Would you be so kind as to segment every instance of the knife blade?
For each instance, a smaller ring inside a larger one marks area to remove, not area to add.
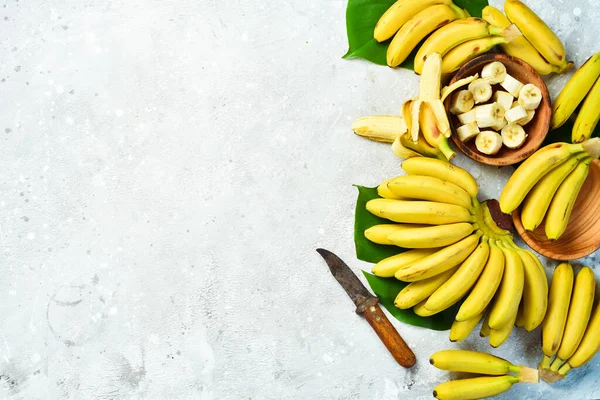
[[[320,248],[316,250],[324,259],[334,277],[352,300],[356,306],[356,313],[364,317],[375,331],[380,339],[397,362],[404,367],[409,368],[413,366],[416,362],[415,355],[405,342],[378,305],[379,299],[375,296],[373,296],[352,271],[349,266],[333,253],[325,249]]]

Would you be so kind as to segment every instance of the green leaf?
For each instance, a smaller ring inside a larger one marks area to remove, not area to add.
[[[391,246],[376,244],[368,240],[364,235],[365,230],[375,225],[382,224],[389,224],[390,221],[376,216],[367,211],[366,207],[366,203],[370,200],[381,197],[377,193],[377,188],[371,188],[355,185],[359,192],[357,200],[355,214],[354,237],[357,258],[367,262],[376,263],[386,258],[406,251],[407,250],[396,246]]]
[[[398,294],[408,283],[399,281],[394,278],[381,278],[363,271],[363,273],[376,296],[380,299],[380,303],[398,320],[407,324],[424,328],[441,331],[450,329],[461,303],[459,303],[444,311],[430,317],[422,317],[415,314],[412,309],[403,310],[399,309],[394,306],[394,300]]]
[[[342,57],[347,59],[356,58],[362,58],[379,65],[387,65],[386,60],[386,53],[390,40],[383,43],[378,43],[373,37],[374,28],[378,20],[391,5],[395,3],[395,0],[349,0],[346,11],[346,22],[347,34],[349,45],[349,51]],[[460,7],[466,9],[472,16],[480,17],[482,9],[488,4],[487,0],[455,0],[454,3]],[[420,46],[419,44],[400,67],[412,70],[413,66],[414,57]]]

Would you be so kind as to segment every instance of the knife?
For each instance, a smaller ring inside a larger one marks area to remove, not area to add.
[[[415,355],[390,322],[379,306],[379,298],[371,294],[352,271],[338,256],[327,250],[320,248],[316,250],[325,260],[331,272],[335,278],[352,300],[356,306],[356,313],[365,318],[397,362],[402,366],[406,368],[411,368],[416,362]]]

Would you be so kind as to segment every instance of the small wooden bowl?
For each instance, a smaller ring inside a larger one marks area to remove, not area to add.
[[[484,66],[494,61],[499,61],[504,64],[509,74],[524,84],[532,83],[540,89],[542,94],[542,101],[535,113],[534,117],[524,128],[528,136],[523,146],[517,149],[510,149],[504,145],[496,155],[486,155],[477,150],[474,140],[464,143],[459,140],[456,130],[461,124],[457,117],[449,112],[450,102],[450,96],[444,101],[452,130],[452,139],[461,152],[476,161],[490,165],[503,166],[515,164],[524,160],[536,151],[544,140],[550,128],[551,112],[551,100],[546,86],[542,78],[530,65],[519,59],[508,55],[497,53],[488,53],[471,60],[458,70],[450,82],[450,85],[460,79],[480,73]],[[499,89],[504,90],[498,85],[492,85],[493,92]]]
[[[590,165],[590,171],[586,180],[583,185],[576,201],[565,233],[557,241],[552,242],[546,237],[544,229],[544,222],[533,232],[526,231],[522,225],[520,208],[513,212],[512,217],[515,228],[520,236],[532,249],[548,258],[565,261],[578,259],[587,256],[600,248],[600,203],[598,199],[600,195],[600,160],[594,160]]]

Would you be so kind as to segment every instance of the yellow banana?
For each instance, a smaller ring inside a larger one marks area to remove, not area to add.
[[[374,199],[367,202],[366,207],[368,211],[377,216],[391,220],[396,222],[435,225],[462,222],[473,222],[473,217],[466,208],[457,205],[438,202],[426,201],[414,201],[381,199]]]
[[[431,6],[421,11],[408,20],[398,31],[395,35],[390,44],[387,51],[387,64],[392,67],[396,67],[405,61],[414,48],[429,34],[440,27],[450,22],[463,16],[463,12],[459,8],[452,4],[447,5],[442,4]]]
[[[594,273],[592,269],[588,267],[583,267],[579,272],[576,277],[563,336],[560,346],[556,355],[557,357],[551,366],[551,370],[558,371],[561,364],[575,353],[583,337],[590,318],[594,299],[596,283]]]
[[[467,62],[479,55],[487,52],[497,45],[504,43],[507,43],[507,39],[501,36],[490,36],[479,39],[471,40],[461,44],[453,48],[444,55],[442,62],[442,74],[450,74],[458,69]]]
[[[526,38],[547,61],[563,69],[568,69],[568,64],[566,58],[566,52],[563,44],[560,40],[554,33],[532,10],[519,0],[506,0],[504,4],[504,10],[509,20],[516,24]]]
[[[484,312],[485,308],[489,305],[494,296],[501,281],[504,270],[505,257],[501,249],[497,246],[493,240],[489,241],[490,248],[488,260],[483,271],[473,289],[461,306],[455,318],[458,321],[467,321]]]
[[[462,400],[479,399],[494,396],[502,393],[510,389],[514,383],[520,381],[517,377],[510,375],[503,375],[505,376],[480,377],[456,380],[445,382],[435,387],[433,391],[433,396],[440,400]]]
[[[514,322],[522,296],[524,284],[524,271],[522,262],[516,251],[503,245],[499,245],[504,253],[505,259],[505,267],[503,277],[497,292],[495,300],[490,312],[489,325],[491,329],[499,330],[506,326],[512,319],[511,326]]]
[[[542,325],[542,348],[544,353],[544,357],[541,364],[542,368],[549,368],[551,360],[558,350],[560,346],[568,313],[573,285],[573,271],[572,266],[568,263],[561,263],[555,268],[550,289],[548,309]]]
[[[394,245],[394,243],[388,240],[388,236],[392,234],[400,232],[404,232],[411,229],[427,226],[428,225],[404,224],[378,224],[380,225],[375,225],[369,228],[364,231],[364,236],[369,240],[374,243],[385,245]]]
[[[454,224],[417,227],[398,230],[391,234],[386,238],[393,244],[405,248],[422,248],[443,247],[457,242],[472,233],[474,227],[469,223],[458,223]],[[410,223],[406,226],[410,227]]]
[[[511,373],[519,373],[521,368],[504,359],[486,353],[466,350],[442,350],[431,355],[429,360],[430,364],[439,369],[450,371],[472,373],[487,375],[505,375]]]
[[[410,282],[421,280],[440,274],[450,269],[455,267],[464,261],[475,249],[479,241],[480,233],[475,233],[460,241],[444,248],[431,255],[416,261],[412,263],[408,266],[397,271],[395,277],[400,280]]]
[[[409,0],[398,0],[381,16],[376,25],[374,31],[374,39],[380,42],[387,40],[393,36],[408,20],[418,13],[433,5],[440,4],[451,4],[452,0],[423,0],[419,1]]]
[[[476,215],[480,215],[483,220],[484,224],[483,225],[485,230],[489,232],[488,236],[497,238],[508,237],[512,238],[512,234],[507,230],[501,228],[497,225],[492,216],[489,208],[488,199],[482,203],[477,211],[477,203],[475,206]]]
[[[582,142],[590,138],[600,118],[600,78],[598,78],[587,95],[579,111],[572,130],[572,142],[577,143]]]
[[[508,338],[514,327],[517,316],[518,309],[510,318],[506,324],[502,326],[498,329],[491,329],[489,337],[489,342],[492,347],[496,348],[502,345]]]
[[[433,312],[432,312],[426,309],[424,306],[426,299],[421,302],[413,307],[413,312],[417,315],[423,317],[428,317],[433,315],[437,313]]]
[[[565,232],[574,205],[580,190],[589,172],[589,165],[592,161],[591,158],[585,158],[579,162],[575,169],[561,184],[553,198],[548,209],[545,225],[545,233],[549,240],[556,240]]]
[[[429,158],[412,158],[405,160],[402,164],[402,169],[410,175],[420,175],[436,177],[444,181],[452,183],[464,189],[472,198],[476,198],[478,193],[478,186],[477,182],[469,172],[457,166],[453,165],[448,162]]]
[[[396,138],[407,131],[407,126],[402,116],[382,115],[380,116],[370,116],[362,117],[352,123],[352,130],[359,136],[375,141],[380,142],[393,143]]]
[[[573,113],[577,107],[583,100],[590,90],[600,75],[600,51],[590,57],[572,76],[563,88],[555,100],[552,105],[552,110],[551,129],[555,129],[563,125]]]
[[[451,327],[450,331],[449,338],[451,342],[459,342],[463,340],[470,335],[470,334],[483,317],[484,313],[482,313],[470,319],[462,321],[454,321]]]
[[[486,240],[484,240],[478,246],[474,252],[466,259],[449,280],[439,287],[428,299],[424,307],[431,311],[439,312],[448,308],[453,305],[464,296],[475,283],[483,270],[488,259],[490,248]]]
[[[523,162],[517,169],[509,179],[502,192],[499,201],[502,212],[509,214],[518,207],[529,192],[533,187],[544,175],[574,154],[585,150],[584,144],[553,143],[537,151]]]
[[[580,159],[584,157],[586,153],[579,153],[571,157],[566,161],[553,169],[540,179],[531,190],[523,202],[521,217],[521,221],[525,229],[529,231],[533,231],[540,225],[544,218],[555,194],[561,184],[576,167]]]
[[[523,302],[523,326],[527,331],[531,331],[538,327],[542,322],[546,313],[548,304],[548,283],[545,271],[538,258],[530,252],[519,248],[518,252],[523,263],[525,277],[522,304]]]
[[[391,178],[391,179],[386,180],[379,185],[377,189],[378,195],[383,198],[390,199],[400,200],[404,198],[395,194],[388,188],[387,184],[395,178]]]
[[[447,139],[439,129],[436,117],[429,103],[425,102],[421,107],[420,112],[420,126],[422,134],[426,141],[433,147],[437,148],[445,156],[447,160],[452,160],[456,154],[450,147]]]
[[[395,178],[388,183],[388,188],[397,195],[413,199],[434,201],[442,203],[453,204],[469,209],[472,207],[471,198],[467,192],[460,187],[452,183],[444,181],[438,178],[419,175],[406,175]]]
[[[414,151],[407,148],[403,145],[402,144],[400,140],[400,136],[398,136],[394,141],[392,144],[391,149],[394,154],[398,157],[403,159],[407,159],[415,157],[422,157],[424,156]]]
[[[396,272],[402,268],[409,265],[413,262],[433,254],[441,249],[414,249],[383,259],[373,266],[372,273],[377,276],[386,278],[390,277],[394,277]]]
[[[600,307],[596,306],[589,322],[582,340],[581,341],[574,354],[570,356],[566,363],[559,369],[559,373],[565,375],[570,369],[579,367],[590,361],[596,353],[600,347]]]
[[[443,273],[424,280],[410,283],[400,291],[395,299],[394,304],[398,309],[408,309],[427,299],[432,293],[449,279],[455,273],[456,267]]]
[[[481,327],[480,330],[480,337],[487,337],[490,335],[491,329],[489,326],[489,319],[490,313],[488,312],[485,317]]]
[[[559,67],[553,65],[547,62],[523,35],[514,39],[508,43],[500,44],[505,53],[523,60],[533,67],[540,75],[546,75],[555,72],[561,72]],[[486,6],[482,11],[482,18],[495,27],[505,28],[509,27],[511,23],[501,11],[491,6]]]
[[[405,148],[409,150],[419,154],[425,157],[430,157],[445,161],[447,161],[446,157],[443,154],[440,150],[428,144],[421,132],[419,135],[417,142],[414,142],[410,136],[408,132],[400,136],[399,139],[400,144]]]
[[[518,327],[523,327],[525,323],[524,310],[523,299],[519,305],[519,308],[515,322],[515,326]]]

